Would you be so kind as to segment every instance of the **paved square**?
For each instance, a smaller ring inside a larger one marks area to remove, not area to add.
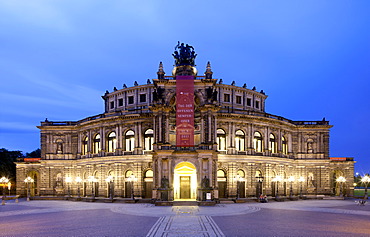
[[[158,207],[151,204],[92,203],[64,201],[35,201],[27,202],[21,199],[19,203],[8,201],[5,206],[0,206],[0,236],[151,236],[276,236],[370,236],[370,205],[364,206],[357,206],[354,200],[316,200],[281,202],[232,204],[220,204],[213,207],[191,207],[187,206],[173,207]]]

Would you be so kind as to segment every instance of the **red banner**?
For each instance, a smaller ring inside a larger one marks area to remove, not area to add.
[[[194,76],[176,76],[176,146],[181,147],[190,147],[194,146]]]
[[[41,158],[24,158],[24,161],[27,162],[37,162],[41,160]]]

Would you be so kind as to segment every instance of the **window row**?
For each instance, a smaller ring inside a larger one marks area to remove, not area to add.
[[[132,129],[125,132],[123,139],[124,147],[124,151],[133,151],[135,147],[135,133]],[[115,132],[109,132],[106,138],[106,152],[114,152],[117,148],[117,137]],[[153,136],[153,129],[147,129],[144,134],[144,150],[149,151],[153,150],[154,137]],[[99,133],[94,135],[92,142],[91,153],[95,154],[99,153],[102,149],[102,140]],[[89,139],[87,136],[82,139],[82,150],[81,148],[82,155],[86,155],[89,150]]]
[[[139,94],[139,103],[143,103],[147,102],[147,94]],[[134,104],[134,96],[127,96],[127,104],[130,105]],[[120,107],[124,105],[124,100],[123,98],[119,98],[117,101],[118,107]],[[112,109],[116,106],[115,105],[114,101],[110,101],[110,109]]]
[[[245,140],[246,142],[245,133],[241,130],[237,130],[235,134],[235,147],[237,151],[245,151]],[[256,131],[254,134],[253,139],[253,147],[256,153],[257,152],[263,152],[264,142],[263,136],[262,136],[260,132]],[[217,138],[218,150],[221,151],[226,151],[227,146],[226,145],[226,134],[224,130],[222,129],[218,129],[217,132]],[[268,148],[271,152],[272,153],[278,153],[277,146],[277,140],[275,135],[271,133],[270,133],[268,142]],[[282,148],[281,146],[282,152],[284,154],[288,154],[288,142],[285,136],[282,136],[281,139]]]
[[[224,98],[224,102],[230,103],[231,101],[231,95],[226,93],[225,93],[223,97]],[[242,96],[236,95],[235,100],[236,104],[242,105],[243,101],[242,103],[243,99],[242,101]],[[252,106],[252,98],[246,98],[246,105],[248,106]],[[258,100],[256,100],[254,106],[255,108],[259,109],[260,107],[260,101]]]

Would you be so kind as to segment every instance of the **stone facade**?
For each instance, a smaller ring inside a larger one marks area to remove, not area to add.
[[[236,86],[234,82],[230,85],[223,84],[221,80],[213,79],[209,62],[204,76],[196,76],[196,70],[187,70],[194,74],[194,103],[195,107],[194,120],[194,147],[176,147],[176,77],[179,69],[171,76],[165,76],[162,63],[157,73],[159,78],[150,80],[144,85],[126,86],[104,94],[105,109],[104,113],[77,121],[55,122],[46,120],[38,127],[41,132],[41,147],[42,155],[40,160],[27,160],[17,163],[17,194],[26,195],[26,186],[23,180],[29,175],[35,180],[31,188],[31,195],[66,195],[68,189],[75,196],[80,188],[82,197],[92,195],[107,197],[110,191],[106,177],[113,177],[112,191],[115,197],[137,197],[157,200],[192,199],[200,200],[207,198],[215,199],[257,196],[262,193],[275,196],[278,190],[279,195],[289,195],[291,186],[294,195],[298,195],[302,189],[303,194],[311,194],[338,195],[339,186],[334,179],[342,175],[348,180],[344,185],[344,191],[348,196],[353,193],[353,182],[354,162],[352,158],[329,158],[329,131],[332,126],[328,121],[294,121],[265,112],[265,101],[267,97],[263,91]],[[70,177],[72,182],[66,183],[66,177]],[[82,181],[76,183],[76,177],[80,177]],[[296,180],[287,181],[292,175]],[[275,177],[282,178],[276,183]],[[300,176],[305,179],[298,183]],[[206,191],[210,196],[203,196]]]

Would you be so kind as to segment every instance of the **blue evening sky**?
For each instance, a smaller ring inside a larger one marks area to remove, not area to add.
[[[227,85],[234,81],[240,86],[247,82],[248,89],[256,86],[258,91],[263,89],[268,94],[265,111],[294,120],[322,120],[324,116],[333,126],[330,136],[330,155],[334,157],[355,157],[357,172],[370,172],[370,129],[367,123],[370,117],[370,0],[344,0],[240,1],[176,1],[172,0],[154,1],[90,1],[85,0],[41,1],[0,0],[0,147],[28,152],[38,148],[40,140],[37,125],[46,118],[52,121],[73,121],[105,112],[102,97],[106,89],[112,91],[113,87],[121,88],[124,83],[131,87],[136,80],[142,85],[149,78],[155,78],[159,62],[163,60],[165,72],[170,76],[173,65],[172,53],[178,40],[194,46],[198,56],[196,60],[199,75],[203,74],[207,61],[211,61],[214,78],[222,78]]]

